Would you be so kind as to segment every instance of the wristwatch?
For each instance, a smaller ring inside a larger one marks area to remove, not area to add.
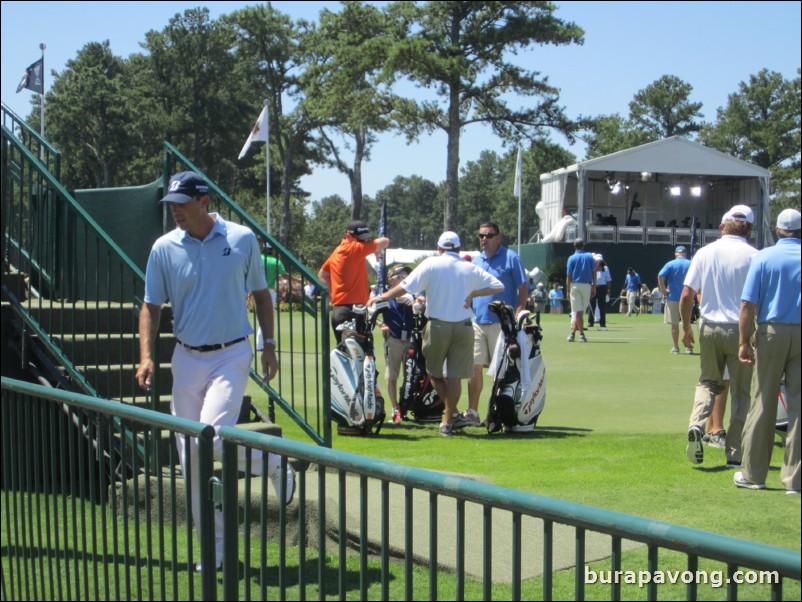
[[[264,345],[268,345],[274,348],[275,349],[277,345],[275,339],[273,338],[267,338],[269,339],[264,339]]]

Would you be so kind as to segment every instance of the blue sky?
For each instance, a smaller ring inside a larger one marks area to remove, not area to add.
[[[576,23],[586,31],[584,46],[537,47],[519,54],[514,61],[540,73],[561,90],[561,103],[570,117],[618,113],[625,116],[634,94],[665,74],[675,75],[693,86],[691,100],[703,103],[704,119],[714,121],[717,108],[726,105],[728,95],[738,90],[738,84],[764,68],[781,73],[787,80],[796,76],[802,52],[800,2],[556,2],[558,18]],[[173,15],[191,7],[206,6],[215,18],[256,2],[74,2],[3,1],[1,20],[2,101],[21,116],[30,113],[31,91],[14,92],[26,67],[40,57],[39,43],[44,42],[48,90],[51,70],[61,71],[86,43],[110,40],[112,52],[123,57],[141,51],[139,44],[150,29],[161,30]],[[446,136],[438,132],[408,146],[402,137],[382,136],[363,170],[363,192],[372,195],[399,176],[419,175],[438,183],[445,179]],[[330,194],[351,198],[346,177],[331,170],[318,168],[301,182],[315,200]],[[473,125],[462,132],[461,165],[478,158],[482,150],[504,151],[500,143],[488,128]],[[314,19],[323,6],[337,11],[338,2],[278,2],[272,5],[292,17]],[[524,186],[537,184],[539,174],[525,174]],[[580,145],[571,149],[582,160],[585,149]],[[255,105],[251,118],[255,120],[261,108]],[[568,147],[566,140],[555,136],[554,141]],[[249,132],[242,132],[243,144]]]

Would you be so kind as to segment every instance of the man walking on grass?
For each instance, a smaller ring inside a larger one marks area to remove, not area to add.
[[[574,242],[575,253],[568,259],[566,271],[566,289],[569,294],[572,318],[571,323],[571,332],[568,338],[568,342],[574,342],[576,330],[579,330],[580,342],[587,342],[584,332],[584,314],[591,300],[595,295],[597,273],[595,269],[596,262],[591,253],[584,251],[584,239],[578,237]]]
[[[694,335],[691,325],[691,314],[695,297],[701,293],[700,313],[701,323],[699,332],[700,376],[696,388],[687,437],[686,456],[691,463],[697,465],[703,462],[703,438],[706,421],[712,410],[716,396],[724,391],[724,373],[726,367],[730,376],[731,400],[730,420],[726,438],[726,459],[728,468],[740,467],[742,452],[741,444],[743,427],[749,407],[752,367],[738,361],[740,298],[752,258],[758,251],[747,242],[752,230],[755,215],[748,206],[737,205],[724,214],[720,227],[723,237],[696,252],[685,279],[680,304],[683,333],[682,341],[686,348],[694,348]]]
[[[778,241],[775,246],[766,248],[754,255],[741,296],[739,358],[745,365],[754,366],[755,374],[754,398],[748,413],[743,433],[742,471],[736,472],[733,479],[737,487],[752,489],[765,489],[774,443],[778,393],[783,373],[785,377],[788,430],[785,443],[785,453],[780,479],[788,494],[800,494],[800,449],[801,347],[802,283],[800,253],[800,238],[802,234],[799,210],[787,209],[779,214],[776,225]],[[753,348],[752,337],[756,318],[757,324]]]
[[[679,303],[683,288],[683,284],[691,263],[687,256],[687,252],[685,246],[678,246],[675,250],[675,258],[663,266],[658,275],[658,282],[659,290],[666,302],[664,313],[664,320],[666,324],[670,324],[673,343],[672,354],[679,354],[679,332],[680,314]],[[693,348],[685,348],[688,354],[692,354]]]

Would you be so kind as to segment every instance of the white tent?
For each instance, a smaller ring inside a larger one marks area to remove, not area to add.
[[[755,211],[755,235],[758,246],[762,247],[771,237],[770,213],[768,209],[770,171],[721,152],[679,137],[672,137],[580,163],[541,175],[542,197],[536,208],[540,221],[540,231],[546,240],[557,238],[565,240],[560,234],[549,235],[566,226],[565,216],[572,215],[576,218],[575,235],[587,238],[589,227],[620,227],[643,228],[645,232],[653,228],[688,228],[694,216],[702,229],[716,230],[721,216],[734,204],[746,204]]]
[[[393,249],[389,248],[385,250],[385,263],[387,267],[397,264],[411,265],[429,256],[437,254],[437,250],[414,250],[397,248]],[[373,271],[376,272],[378,265],[375,255],[372,254],[367,257],[368,264]]]

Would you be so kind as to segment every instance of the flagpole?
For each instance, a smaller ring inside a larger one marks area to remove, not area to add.
[[[270,164],[269,141],[269,122],[268,99],[263,100],[263,108],[258,117],[238,157],[238,162],[246,157],[253,142],[265,142],[266,185],[266,232],[271,235],[270,198]]]
[[[268,99],[264,99],[263,104],[268,113],[265,120],[268,127],[268,132],[267,139],[265,142],[266,166],[266,229],[268,234],[272,234],[271,229],[271,224],[270,209],[271,205],[270,194],[270,164],[269,141],[269,120]]]
[[[40,133],[43,139],[45,136],[45,99],[44,95],[45,81],[45,65],[44,58],[46,45],[44,43],[40,43],[40,48],[42,52],[42,92],[40,95]],[[44,153],[44,147],[41,148],[42,156]]]
[[[522,213],[522,150],[519,143],[518,147],[515,176],[514,191],[518,198],[518,226],[517,251],[520,256],[521,250],[521,235]]]

